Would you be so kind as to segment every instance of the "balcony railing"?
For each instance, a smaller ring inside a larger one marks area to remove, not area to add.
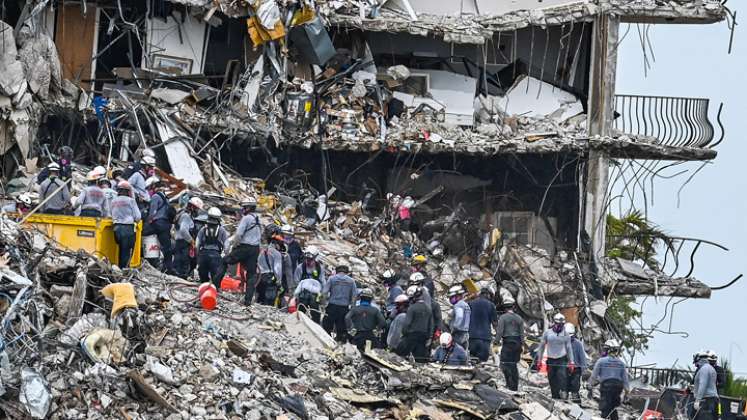
[[[615,95],[615,110],[617,114],[613,126],[620,131],[628,134],[649,136],[658,139],[658,144],[677,147],[690,147],[701,148],[718,144],[723,137],[723,127],[720,121],[720,116],[723,104],[719,107],[717,121],[721,129],[721,138],[713,144],[714,136],[714,127],[708,117],[709,105],[709,100],[701,98],[665,97],[661,96]]]

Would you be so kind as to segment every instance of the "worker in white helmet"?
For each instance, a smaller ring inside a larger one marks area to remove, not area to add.
[[[610,339],[605,343],[604,348],[607,353],[607,355],[599,359],[595,364],[588,385],[590,389],[596,384],[600,384],[600,395],[599,408],[601,412],[601,417],[612,420],[619,420],[617,409],[621,403],[621,392],[627,394],[630,390],[629,379],[626,366],[619,356],[621,347],[620,342],[614,339]],[[711,419],[708,416],[703,419]]]
[[[204,204],[201,198],[195,196],[190,198],[183,210],[177,215],[175,224],[174,245],[174,272],[176,276],[186,279],[191,277],[190,267],[191,269],[190,251],[193,247],[195,239],[193,233],[195,224],[194,219],[203,208]]]
[[[40,203],[44,203],[41,210],[42,213],[53,214],[65,214],[71,205],[70,200],[71,196],[68,188],[66,182],[60,179],[60,165],[52,161],[47,167],[48,177],[39,185],[39,199]]]
[[[467,351],[460,345],[454,341],[451,334],[447,332],[443,332],[439,338],[439,345],[434,352],[431,359],[435,362],[452,366],[459,366],[468,364],[469,359]]]
[[[566,317],[558,312],[553,318],[553,324],[542,336],[540,344],[537,353],[538,365],[541,363],[544,351],[547,350],[547,362],[548,380],[550,384],[552,399],[565,399],[567,383],[567,376],[568,372],[572,373],[575,369],[570,337],[565,330]]]
[[[513,391],[518,391],[519,376],[518,367],[523,348],[524,332],[524,326],[523,319],[515,311],[515,303],[513,297],[504,297],[502,301],[502,308],[503,314],[499,317],[496,329],[496,341],[502,343],[500,355],[500,367],[505,379],[507,387]]]

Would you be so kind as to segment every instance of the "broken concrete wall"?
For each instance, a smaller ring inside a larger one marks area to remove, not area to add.
[[[174,13],[166,18],[153,17],[147,20],[147,45],[145,53],[148,58],[143,62],[148,64],[151,69],[162,69],[177,68],[183,74],[199,74],[203,72],[203,60],[205,53],[207,25],[204,21],[183,11]]]

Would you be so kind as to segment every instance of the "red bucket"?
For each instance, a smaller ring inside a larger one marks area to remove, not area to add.
[[[225,276],[221,281],[221,287],[220,285],[221,290],[229,291],[234,292],[241,292],[241,280],[235,279],[229,276]]]
[[[202,308],[206,310],[213,310],[217,305],[217,298],[218,292],[214,285],[206,282],[201,284],[198,289],[198,297],[200,301]]]

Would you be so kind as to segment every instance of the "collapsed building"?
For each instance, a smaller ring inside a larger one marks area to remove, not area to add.
[[[540,326],[557,309],[582,328],[590,343],[616,333],[605,317],[610,295],[709,298],[712,288],[690,275],[673,275],[640,262],[606,255],[606,218],[610,197],[609,167],[615,160],[702,161],[714,159],[724,130],[715,128],[708,99],[620,94],[614,89],[622,24],[703,24],[723,21],[729,12],[716,0],[561,0],[463,3],[418,0],[285,2],[270,0],[251,2],[180,0],[149,0],[144,2],[19,0],[3,3],[0,61],[0,166],[8,194],[27,187],[31,174],[65,144],[73,148],[80,166],[105,162],[108,168],[133,159],[144,146],[155,149],[162,169],[173,176],[174,193],[187,189],[231,210],[247,192],[272,193],[277,215],[288,218],[319,215],[331,232],[310,225],[308,241],[324,249],[330,264],[348,262],[362,281],[374,283],[377,275],[390,264],[404,265],[403,249],[429,253],[440,289],[467,278],[493,282],[515,296],[522,314]],[[406,231],[379,229],[392,220],[393,199],[412,197],[412,220]],[[670,256],[679,261],[679,249]]]

